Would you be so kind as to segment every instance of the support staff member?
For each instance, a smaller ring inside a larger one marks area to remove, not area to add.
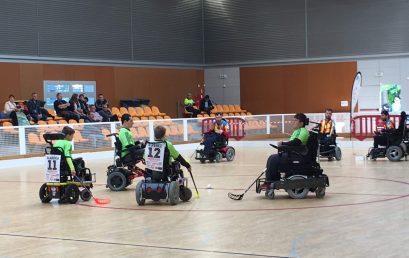
[[[186,98],[184,99],[184,103],[185,109],[186,111],[192,113],[192,117],[197,117],[198,114],[200,114],[200,112],[201,111],[194,107],[194,99],[193,101],[191,93],[188,93]]]

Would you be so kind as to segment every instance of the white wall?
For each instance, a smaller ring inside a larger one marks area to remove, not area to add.
[[[402,110],[409,110],[409,58],[394,58],[392,59],[385,59],[363,60],[357,62],[358,69],[362,74],[362,88],[358,100],[359,109],[378,109],[380,104],[379,96],[380,84],[397,84],[401,85],[401,98]]]
[[[211,100],[218,104],[240,104],[240,67],[234,67],[232,68],[219,68],[205,69],[205,90],[206,94],[210,96]]]

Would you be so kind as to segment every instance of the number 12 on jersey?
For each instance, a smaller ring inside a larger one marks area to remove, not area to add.
[[[162,142],[148,142],[145,148],[145,156],[146,168],[157,171],[163,171],[164,163],[164,159],[165,153],[166,143]]]

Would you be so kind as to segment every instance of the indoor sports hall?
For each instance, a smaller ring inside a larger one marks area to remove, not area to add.
[[[119,0],[115,1],[77,0],[0,0],[0,242],[0,257],[207,257],[407,257],[409,236],[409,118],[406,113],[409,108],[409,46],[407,42],[409,2],[401,0],[344,1],[330,0],[188,0]]]

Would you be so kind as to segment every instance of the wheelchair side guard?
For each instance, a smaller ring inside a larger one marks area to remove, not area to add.
[[[319,187],[329,187],[329,177],[324,174],[319,177],[311,177],[304,179],[300,179],[292,180],[286,179],[278,181],[273,182],[272,185],[273,185],[275,190],[284,189],[284,190],[293,189],[306,188],[313,189]],[[256,181],[256,193],[260,193],[262,191],[261,186],[262,184],[266,182],[265,178],[261,178]]]

